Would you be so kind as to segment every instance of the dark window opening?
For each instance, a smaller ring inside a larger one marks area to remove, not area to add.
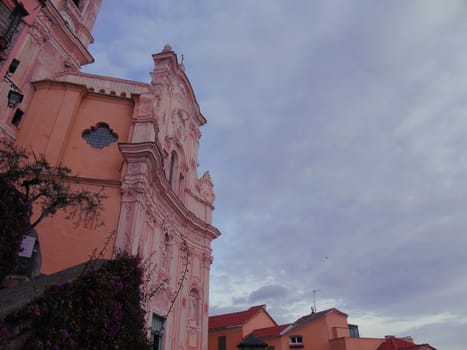
[[[17,5],[12,11],[2,2],[0,8],[0,61],[4,61],[7,57],[12,45],[15,41],[22,27],[21,19],[28,14],[26,10],[21,5]]]
[[[11,11],[2,1],[2,5],[0,7],[0,51],[6,49],[11,46],[15,35],[18,31],[21,23],[21,19],[29,14],[22,5],[18,5]]]
[[[218,339],[218,350],[226,350],[226,336],[219,336]]]
[[[173,186],[174,184],[174,175],[177,158],[177,155],[175,151],[173,151],[171,155],[170,163],[169,180],[170,185]]]
[[[164,323],[164,319],[159,316],[155,314],[153,314],[151,330],[151,338],[152,350],[160,350],[162,349],[163,327]]]
[[[18,108],[15,112],[15,113],[11,121],[11,124],[18,128],[22,120],[24,113],[21,109]]]
[[[178,192],[179,197],[183,200],[184,199],[185,185],[185,179],[182,173],[180,173],[178,184]]]
[[[353,325],[349,324],[349,333],[351,338],[359,338],[359,332],[358,325]]]
[[[73,0],[73,2],[76,6],[77,7],[79,8],[80,2],[80,0]]]

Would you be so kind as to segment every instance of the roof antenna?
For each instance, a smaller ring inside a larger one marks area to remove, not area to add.
[[[181,63],[179,64],[183,64],[184,60],[184,56],[185,55],[181,54]]]
[[[313,296],[313,304],[312,313],[315,313],[317,311],[316,302],[316,293],[320,291],[320,289],[318,289],[314,290],[316,289],[312,290]]]

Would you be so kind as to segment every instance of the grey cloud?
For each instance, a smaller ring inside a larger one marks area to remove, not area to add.
[[[148,72],[152,70],[151,56],[169,42],[185,59],[186,70],[208,123],[202,130],[199,171],[210,169],[217,196],[213,222],[224,234],[213,243],[214,262],[211,272],[211,313],[235,311],[259,303],[267,302],[270,313],[281,322],[290,322],[309,311],[315,289],[320,289],[318,305],[336,306],[354,315],[379,314],[395,320],[452,310],[465,318],[467,285],[458,276],[466,276],[467,213],[467,121],[466,117],[467,65],[465,1],[413,1],[409,2],[339,1],[295,1],[255,2],[241,0],[233,2],[201,1],[120,1],[116,4],[105,1],[97,24],[96,43],[91,46],[97,64],[85,68],[96,73],[149,81]],[[439,348],[454,350],[464,346],[458,330],[466,325],[459,319],[448,319],[445,324],[422,328],[407,327],[417,341],[426,341]]]
[[[248,300],[251,303],[255,303],[259,301],[275,300],[280,299],[284,299],[288,294],[288,289],[283,286],[279,285],[267,285],[259,288],[255,290],[249,295]]]

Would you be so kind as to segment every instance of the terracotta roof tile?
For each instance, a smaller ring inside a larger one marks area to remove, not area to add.
[[[282,325],[256,329],[252,332],[255,336],[260,337],[275,336],[279,336],[282,331],[291,325],[292,324],[286,324]]]
[[[427,344],[415,344],[412,342],[407,341],[403,339],[397,338],[393,336],[388,336],[384,342],[379,346],[377,350],[414,350],[431,349],[435,350],[436,349]]]
[[[238,312],[231,313],[214,316],[209,317],[208,325],[209,329],[225,328],[230,327],[235,327],[240,326],[244,324],[249,320],[257,313],[261,310],[265,310],[266,305],[262,304],[264,305],[259,305],[251,307],[247,310]]]
[[[341,314],[347,317],[347,314],[344,313],[335,308],[331,308],[319,312],[315,312],[304,316],[298,319],[294,322],[294,328],[296,328],[315,320],[331,312],[336,312]]]

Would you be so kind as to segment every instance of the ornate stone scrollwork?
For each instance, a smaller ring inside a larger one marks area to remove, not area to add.
[[[203,175],[198,181],[200,192],[201,197],[206,201],[211,204],[214,203],[215,199],[215,195],[212,180],[208,170]]]
[[[36,19],[32,25],[30,29],[30,32],[31,36],[36,43],[40,46],[41,46],[50,39],[50,34],[48,29],[47,29],[45,25]]]

